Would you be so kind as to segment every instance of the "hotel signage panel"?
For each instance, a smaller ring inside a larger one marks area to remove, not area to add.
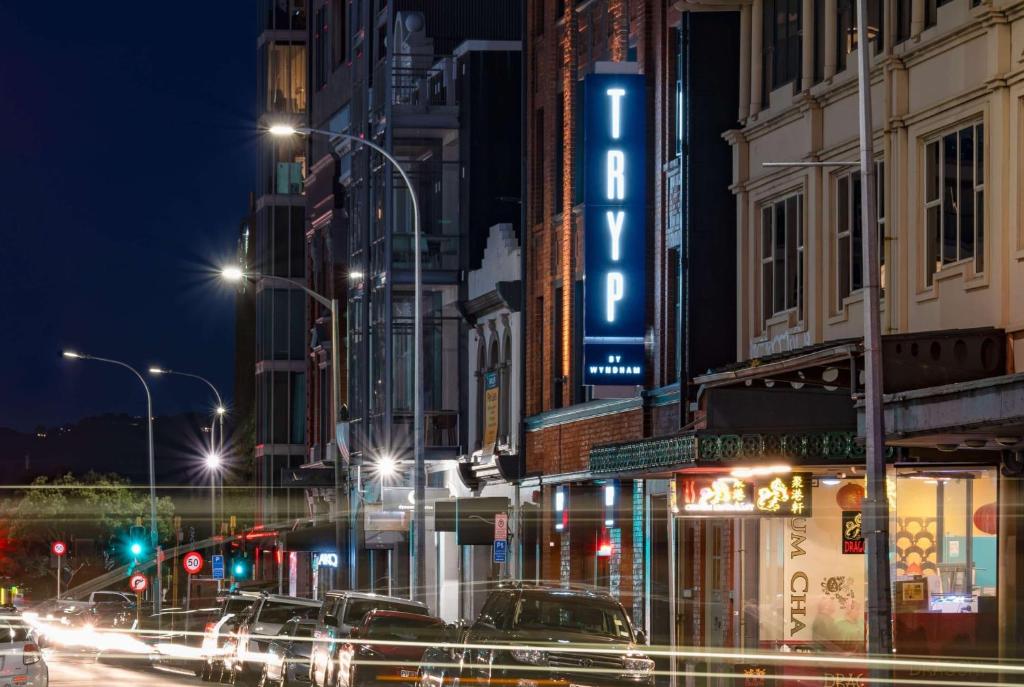
[[[583,383],[587,385],[640,385],[644,382],[646,315],[645,275],[646,249],[646,159],[645,83],[643,75],[598,73],[586,76],[584,86],[584,187],[585,221],[584,366]]]

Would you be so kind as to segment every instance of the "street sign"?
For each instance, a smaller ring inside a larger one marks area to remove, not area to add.
[[[202,570],[204,563],[204,559],[201,553],[197,551],[193,551],[184,555],[183,560],[183,566],[185,570],[190,576],[198,573]]]
[[[66,543],[62,541],[54,541],[51,546],[51,551],[55,556],[61,557],[65,555],[67,551]]]
[[[506,562],[507,556],[507,540],[495,540],[493,547],[493,561],[496,563],[502,563]]]
[[[137,594],[142,594],[148,587],[148,579],[144,574],[136,573],[129,578],[129,589]]]
[[[158,546],[157,549],[157,561],[161,564],[165,562],[165,553],[162,547]]]
[[[507,540],[508,530],[508,517],[507,513],[495,513],[494,540],[497,541],[503,541]]]
[[[225,579],[224,555],[214,555],[212,558],[212,574],[214,579]]]

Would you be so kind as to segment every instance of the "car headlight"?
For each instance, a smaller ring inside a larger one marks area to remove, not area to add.
[[[547,665],[547,657],[543,651],[535,649],[514,649],[510,652],[513,659],[519,662],[534,665]]]
[[[655,662],[649,658],[641,657],[626,657],[624,660],[624,668],[626,673],[633,675],[648,675],[654,672]]]

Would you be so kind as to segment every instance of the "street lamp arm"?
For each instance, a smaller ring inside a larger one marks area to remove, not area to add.
[[[207,379],[199,375],[191,373],[181,372],[174,370],[165,370],[161,370],[163,374],[168,374],[196,379],[206,384],[212,391],[217,401],[218,408],[223,408],[224,406],[221,396],[215,386]]]
[[[289,278],[272,275],[268,275],[256,273],[246,273],[245,277],[252,280],[257,281],[265,280],[287,285],[297,289],[300,289],[324,307],[331,308],[331,301],[315,291],[300,282]]]
[[[149,387],[143,375],[136,369],[130,365],[121,361],[94,356],[82,353],[79,357],[86,360],[93,360],[103,362],[120,366],[129,370],[137,377],[142,384],[145,390],[148,402],[151,404],[151,397]]]

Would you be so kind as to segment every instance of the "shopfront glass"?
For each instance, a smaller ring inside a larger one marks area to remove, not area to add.
[[[681,477],[677,482],[679,497],[677,604],[683,620],[677,631],[677,642],[715,648],[742,647],[748,657],[734,666],[710,666],[708,684],[719,683],[711,674],[735,672],[783,685],[852,684],[867,677],[867,665],[855,659],[865,654],[867,571],[861,514],[865,490],[862,467],[840,469],[800,468],[810,486],[802,515],[758,513],[753,505],[715,503],[712,510],[688,505],[688,499],[711,498],[724,481],[736,485],[732,477]],[[892,585],[894,650],[898,659],[919,655],[976,658],[997,656],[997,469],[989,467],[889,468],[887,487],[890,511],[890,569]],[[842,657],[847,663],[757,661],[749,652],[760,651]],[[742,499],[758,494],[762,485],[748,479],[746,493],[732,489]],[[901,678],[924,679],[909,667],[898,671]]]

